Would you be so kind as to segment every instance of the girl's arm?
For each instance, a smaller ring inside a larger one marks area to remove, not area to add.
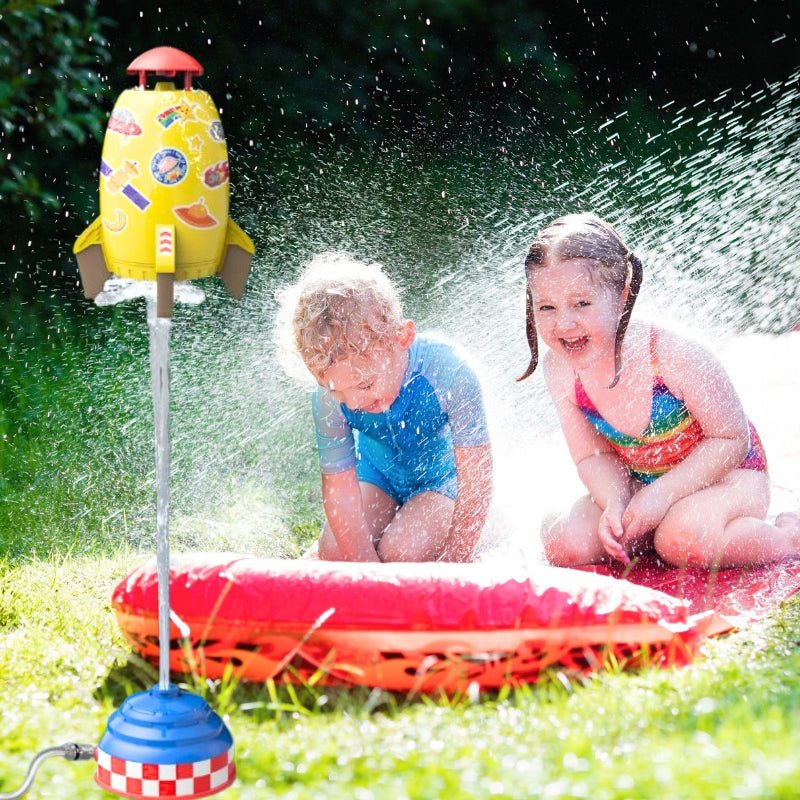
[[[325,514],[343,559],[349,561],[376,562],[380,561],[364,516],[360,489],[355,467],[341,471],[322,475],[322,492]]]
[[[442,560],[449,561],[469,561],[472,555],[486,520],[492,494],[492,458],[491,445],[487,444],[469,447],[455,447],[454,452],[457,475],[458,489],[453,515]]]
[[[574,401],[574,378],[570,369],[562,369],[548,350],[543,360],[544,374],[547,386],[558,415],[568,448],[581,480],[596,504],[604,510],[610,505],[626,505],[631,495],[631,488],[627,470],[608,443],[586,419]]]
[[[599,435],[586,419],[574,401],[574,377],[570,369],[561,369],[548,350],[543,361],[545,380],[560,421],[567,444],[579,476],[593,501],[602,511],[598,528],[598,535],[605,550],[614,558],[626,563],[630,560],[627,551],[620,540],[623,535],[623,514],[632,495],[632,488],[628,471],[605,439]]]
[[[659,337],[659,359],[662,377],[672,393],[684,402],[703,430],[704,438],[684,460],[669,472],[637,493],[626,514],[626,535],[636,536],[656,527],[677,501],[717,482],[740,464],[748,452],[750,439],[749,424],[739,397],[722,365],[714,356],[697,343],[672,333],[661,331]]]

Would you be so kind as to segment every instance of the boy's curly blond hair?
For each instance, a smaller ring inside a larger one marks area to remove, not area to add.
[[[306,265],[297,281],[279,292],[279,335],[283,341],[283,350],[294,349],[315,378],[319,378],[333,363],[387,343],[401,328],[404,318],[398,289],[386,275],[381,264],[360,262],[345,253],[326,252],[316,256]]]

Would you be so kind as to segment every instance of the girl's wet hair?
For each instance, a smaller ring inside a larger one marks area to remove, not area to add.
[[[297,282],[279,292],[280,308],[278,326],[279,345],[286,361],[286,350],[292,350],[298,354],[312,375],[318,378],[335,362],[389,343],[401,328],[404,320],[399,291],[384,272],[381,264],[361,262],[345,253],[327,252],[316,256],[305,266]]]
[[[621,368],[621,346],[642,281],[643,269],[641,261],[629,248],[613,227],[591,212],[569,215],[556,219],[540,231],[531,245],[525,259],[526,287],[526,335],[531,356],[527,369],[517,380],[522,381],[533,373],[538,363],[538,347],[533,298],[529,280],[536,268],[576,258],[586,259],[594,263],[592,276],[601,284],[609,287],[621,295],[625,288],[629,290],[616,332],[615,343],[615,376],[609,388],[615,386],[619,379]]]

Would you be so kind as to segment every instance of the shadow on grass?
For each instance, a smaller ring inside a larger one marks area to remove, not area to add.
[[[221,714],[243,713],[257,721],[291,719],[322,713],[353,712],[356,708],[366,715],[377,711],[394,712],[420,700],[419,696],[362,686],[347,685],[335,686],[318,684],[322,674],[315,680],[304,681],[297,677],[295,682],[269,680],[256,683],[238,680],[231,672],[218,679],[206,678],[199,674],[171,674],[171,681],[179,687],[202,697]],[[107,702],[118,708],[130,694],[148,690],[158,684],[158,669],[135,653],[129,653],[123,662],[117,664],[94,691],[94,697],[101,702]]]
[[[610,648],[598,658],[595,654],[595,671],[552,667],[541,670],[535,682],[510,684],[488,689],[472,683],[465,691],[404,692],[353,684],[326,684],[327,671],[322,668],[309,678],[303,677],[289,664],[279,679],[251,682],[237,678],[232,667],[220,678],[207,678],[198,672],[171,674],[171,681],[179,687],[202,697],[221,715],[242,715],[256,723],[269,722],[288,724],[311,716],[343,713],[360,716],[369,716],[376,713],[393,716],[419,704],[453,709],[477,704],[488,705],[530,701],[534,696],[544,702],[575,693],[595,683],[599,675],[617,675],[625,672],[636,673],[657,666],[649,661],[647,652],[640,652],[634,663],[619,660],[618,655]],[[158,669],[136,653],[128,653],[124,661],[112,669],[94,693],[97,700],[119,706],[130,694],[148,690],[158,684]]]

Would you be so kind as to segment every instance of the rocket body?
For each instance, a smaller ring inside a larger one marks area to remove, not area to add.
[[[159,274],[170,275],[174,281],[194,280],[220,273],[231,295],[242,297],[254,249],[251,239],[229,218],[229,169],[227,148],[220,118],[209,94],[199,89],[176,90],[171,82],[158,82],[152,91],[142,87],[125,90],[119,97],[107,125],[100,166],[100,214],[77,240],[74,248],[87,298],[98,295],[110,274],[137,280],[156,280]]]

